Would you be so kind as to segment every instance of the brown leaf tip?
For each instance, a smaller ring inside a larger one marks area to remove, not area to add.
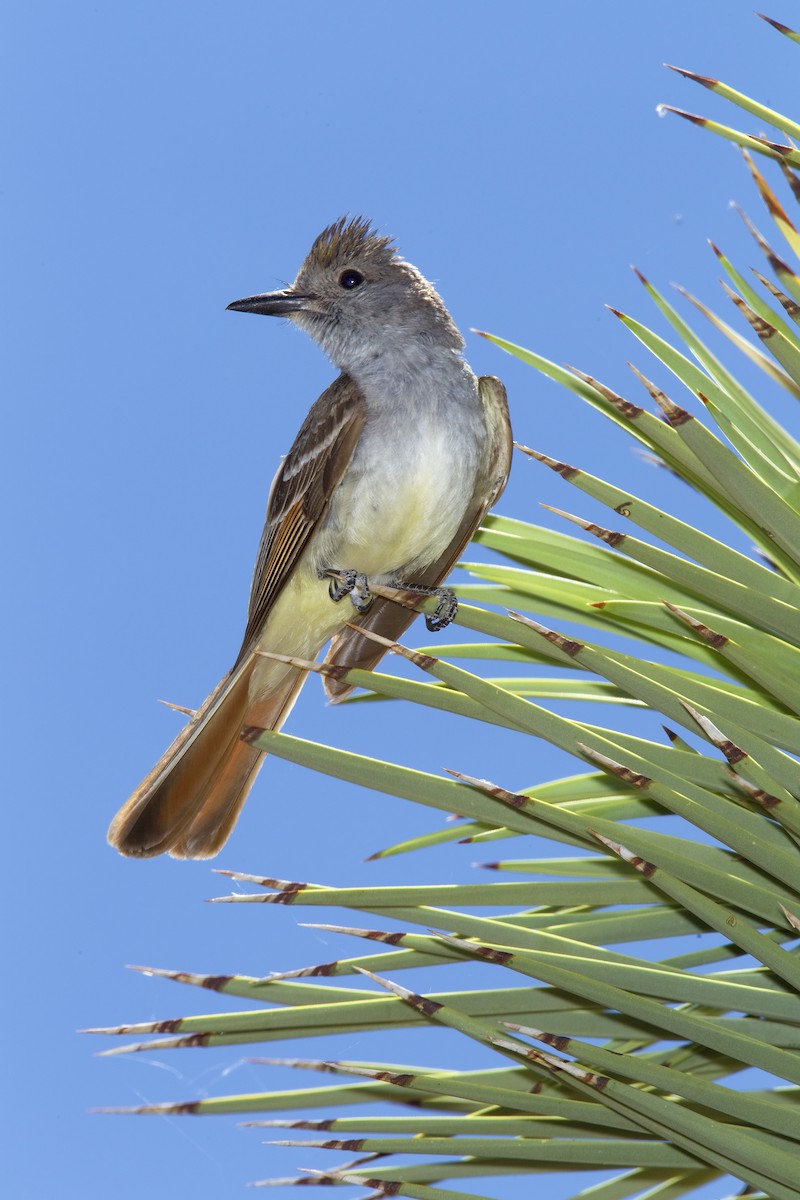
[[[234,976],[230,975],[206,975],[198,978],[197,980],[203,988],[214,991],[222,991],[233,980]]]
[[[181,1048],[196,1047],[202,1047],[207,1046],[212,1035],[211,1033],[195,1033],[180,1038],[174,1045]]]
[[[305,969],[304,974],[308,976],[318,977],[321,976],[332,976],[336,972],[339,965],[338,959],[325,963],[317,964],[310,968]]]
[[[761,13],[756,13],[757,16],[769,24],[778,31],[785,35],[791,35],[794,31],[788,26],[776,20]]]
[[[567,369],[585,382],[595,390],[625,418],[634,420],[641,416],[644,410],[639,406],[626,400],[595,378],[567,364]]]
[[[646,878],[652,875],[656,870],[655,864],[637,855],[631,855],[625,859],[641,874]]]
[[[445,768],[446,772],[454,777],[458,781],[476,789],[513,807],[521,808],[534,803],[529,797],[511,792],[487,780],[475,778],[453,769]],[[474,838],[463,839],[464,844]],[[509,614],[516,617],[521,615],[514,613]],[[524,623],[525,618],[521,618]]]
[[[685,613],[680,613],[680,610],[673,608],[673,610],[683,617],[696,633],[716,648],[722,648],[731,640],[725,635],[713,630],[707,625]],[[673,607],[668,604],[667,607]]]
[[[263,898],[268,902],[286,905],[290,904],[294,901],[298,894],[305,890],[309,886],[305,883],[295,882],[288,885],[277,892]]]
[[[654,864],[638,855],[620,843],[612,840],[594,830],[589,829],[589,833],[625,862],[632,866],[641,874],[646,877],[653,875],[657,868]]]
[[[438,1000],[432,1000],[427,996],[420,996],[419,992],[411,991],[396,984],[391,984],[391,990],[398,996],[400,996],[419,1012],[423,1013],[427,1016],[434,1016],[438,1013],[440,1008],[444,1008],[444,1004],[440,1004]],[[368,970],[365,974],[369,974]]]
[[[634,771],[582,742],[578,741],[575,746],[588,758],[633,787],[644,789],[648,787],[652,781],[649,777]]]
[[[585,648],[583,643],[573,639],[570,639],[555,631],[539,625],[536,631],[540,633],[546,640],[571,657],[575,657]]]
[[[672,106],[666,105],[660,105],[661,111],[670,112],[699,126],[705,126],[708,122],[706,118]]]
[[[553,631],[550,631],[546,636],[549,641],[571,657],[575,657],[585,648],[583,643],[577,640],[568,638]]]
[[[583,526],[587,531],[613,547],[618,547],[626,540],[627,535],[621,532],[611,530],[593,523],[588,523]]]
[[[476,955],[486,961],[499,965],[507,965],[514,957],[513,952],[501,950],[493,947],[476,945],[471,947]]]
[[[527,455],[546,465],[558,474],[568,480],[581,473],[579,469],[525,446],[515,443],[518,448]]]
[[[349,1182],[356,1182],[360,1185],[377,1189],[382,1194],[388,1196],[394,1196],[398,1194],[403,1186],[402,1181],[389,1181],[384,1179],[374,1178],[363,1178],[359,1176],[350,1178]]]
[[[581,642],[567,638],[530,617],[513,610],[508,610],[509,617],[532,629],[558,648],[573,658],[585,647]],[[563,516],[569,515],[544,505],[551,511]],[[582,527],[587,528],[583,522],[578,522]]]
[[[128,1107],[122,1108],[96,1108],[89,1110],[96,1113],[125,1114],[150,1115],[194,1115],[200,1111],[200,1102],[196,1101],[186,1102],[155,1104],[145,1105],[132,1108]]]
[[[768,148],[777,154],[783,156],[787,156],[796,152],[795,146],[787,144],[777,143],[766,138],[758,136],[752,135],[752,140]]]
[[[760,339],[767,340],[777,332],[776,328],[770,324],[752,309],[742,298],[723,282],[723,287],[735,305],[745,317]]]
[[[617,402],[609,398],[610,402],[615,405],[620,415],[627,419],[635,420],[642,415],[644,409],[634,403],[619,397]]]
[[[376,1071],[374,1074],[375,1079],[382,1082],[386,1082],[399,1087],[409,1087],[413,1085],[417,1075],[410,1073],[399,1073],[388,1071]]]
[[[353,1151],[357,1152],[362,1150],[365,1139],[332,1139],[322,1142],[318,1148],[328,1149]]]
[[[718,744],[718,747],[724,755],[729,764],[733,765],[750,756],[745,751],[731,740],[726,738]]]
[[[386,931],[375,931],[371,930],[366,933],[367,940],[373,940],[390,945],[397,945],[401,943],[407,934],[401,931],[390,932]]]
[[[768,280],[764,280],[765,285],[771,293],[781,304],[785,310],[793,320],[800,322],[800,305],[773,285],[772,286]]]
[[[694,72],[666,63],[663,65],[671,70],[708,88],[712,89],[719,85],[719,80],[698,74]]]
[[[693,415],[687,410],[676,404],[664,396],[664,401],[661,405],[663,414],[665,419],[669,425],[675,428],[679,427],[693,420]]]
[[[543,1031],[537,1035],[539,1040],[546,1044],[551,1046],[561,1052],[567,1052],[571,1040],[568,1036],[551,1034]]]
[[[731,639],[727,636],[713,630],[705,624],[694,618],[676,606],[665,601],[665,606],[688,625],[699,636],[715,649],[723,649]]]
[[[730,774],[738,786],[752,799],[767,811],[783,803],[780,798],[767,792],[762,788],[758,787],[735,772],[731,770]]]
[[[251,744],[265,731],[262,727],[251,725],[245,725],[242,729],[240,735],[241,740]]]
[[[161,1034],[172,1034],[178,1032],[182,1023],[183,1018],[176,1018],[172,1019],[167,1019],[153,1023],[151,1027],[151,1032]]]
[[[443,1008],[442,1004],[425,996],[410,992],[404,997],[408,1002],[425,1015],[433,1016]]]

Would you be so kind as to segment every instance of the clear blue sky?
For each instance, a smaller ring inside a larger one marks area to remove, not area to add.
[[[101,1060],[77,1027],[206,1011],[213,998],[125,972],[127,961],[204,972],[264,973],[356,952],[351,944],[297,928],[294,910],[203,905],[224,889],[205,864],[123,861],[104,842],[109,818],[180,726],[157,697],[195,706],[227,668],[238,646],[269,481],[310,403],[333,375],[311,342],[287,326],[224,312],[229,300],[290,281],[316,232],[345,211],[368,214],[439,287],[461,328],[485,328],[587,369],[636,398],[623,360],[645,361],[603,304],[652,316],[629,261],[663,285],[676,279],[723,311],[708,235],[746,266],[757,258],[727,201],[736,197],[765,225],[738,153],[676,118],[657,119],[659,100],[730,119],[715,97],[661,68],[665,60],[723,78],[780,110],[792,107],[798,51],[754,17],[745,0],[544,4],[187,2],[18,2],[8,5],[0,55],[0,88],[8,118],[3,133],[4,467],[6,813],[4,1086],[13,1196],[20,1198],[236,1196],[244,1182],[319,1163],[311,1154],[271,1151],[228,1119],[137,1120],[89,1115],[90,1106],[184,1099],[298,1082],[207,1051]],[[326,883],[466,879],[474,853],[462,847],[366,866],[361,859],[387,842],[435,827],[435,815],[269,761],[219,866]],[[289,731],[437,770],[449,765],[517,788],[571,770],[544,746],[472,729],[466,745],[453,724],[399,707],[327,709],[313,680],[292,715]],[[691,498],[573,398],[471,335],[467,351],[474,368],[506,379],[517,438],[685,512]],[[558,478],[521,460],[499,512],[540,520],[538,501],[572,504]],[[437,1058],[432,1039],[403,1043],[355,1038],[326,1046],[337,1057]],[[522,1196],[519,1185],[478,1181],[475,1189]],[[279,1052],[318,1053],[322,1044],[287,1044]],[[463,1049],[449,1040],[441,1057],[458,1065]],[[791,23],[794,5],[770,13]]]

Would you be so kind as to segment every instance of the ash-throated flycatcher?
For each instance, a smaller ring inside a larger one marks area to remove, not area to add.
[[[331,638],[326,663],[371,669],[386,651],[346,625],[353,618],[350,604],[335,603],[349,594],[364,627],[397,641],[414,616],[413,610],[369,594],[369,581],[425,592],[439,587],[505,485],[510,465],[511,435],[504,387],[494,377],[477,378],[462,357],[463,339],[434,287],[362,218],[342,218],[317,237],[291,288],[231,303],[232,310],[287,317],[310,334],[342,372],[312,407],[273,481],[253,579],[244,641],[236,662],[112,821],[108,840],[125,855],[204,858],[216,855],[229,836],[265,755],[239,737],[244,725],[277,730],[285,720],[304,681],[305,672],[260,655],[261,650],[313,660]],[[440,604],[427,626],[438,630],[451,620],[456,606],[452,593],[439,588]],[[328,678],[325,686],[331,699],[341,699],[351,689]]]

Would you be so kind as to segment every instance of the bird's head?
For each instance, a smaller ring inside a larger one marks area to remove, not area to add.
[[[351,372],[378,356],[393,352],[413,352],[414,346],[438,346],[458,351],[463,347],[463,339],[435,289],[414,266],[400,258],[390,238],[379,235],[364,217],[342,218],[324,230],[315,240],[292,285],[280,291],[245,298],[227,306],[233,310],[288,317],[318,342],[337,366]]]

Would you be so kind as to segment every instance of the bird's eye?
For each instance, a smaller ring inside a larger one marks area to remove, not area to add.
[[[353,290],[363,283],[364,277],[357,271],[350,269],[344,271],[340,276],[339,280],[340,286],[348,290]]]

